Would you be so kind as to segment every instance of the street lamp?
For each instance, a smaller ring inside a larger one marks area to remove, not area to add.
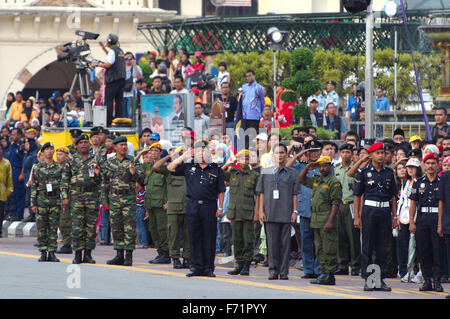
[[[270,45],[270,48],[273,52],[273,104],[275,107],[275,111],[273,114],[273,122],[272,127],[275,127],[276,102],[277,94],[276,96],[277,79],[276,56],[276,51],[284,50],[286,45],[289,40],[289,33],[286,31],[281,31],[276,27],[270,27],[267,32],[267,41]]]

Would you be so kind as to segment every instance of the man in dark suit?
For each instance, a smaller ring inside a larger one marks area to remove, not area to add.
[[[176,121],[184,121],[184,113],[182,110],[182,98],[180,95],[176,95],[174,98],[174,111],[176,115],[172,118],[172,123]]]

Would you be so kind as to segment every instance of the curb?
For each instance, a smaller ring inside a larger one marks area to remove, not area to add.
[[[2,233],[6,236],[11,237],[37,237],[37,227],[35,222],[18,222],[20,221],[13,222],[7,221],[3,221],[2,229]]]

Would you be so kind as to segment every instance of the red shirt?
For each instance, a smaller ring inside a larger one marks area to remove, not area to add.
[[[293,109],[295,105],[295,102],[285,102],[280,99],[281,94],[285,91],[284,90],[279,92],[277,96],[276,105],[276,111],[277,127],[278,127],[282,128],[291,126],[293,122]],[[285,121],[279,121],[278,119],[280,115],[284,115],[285,119]]]

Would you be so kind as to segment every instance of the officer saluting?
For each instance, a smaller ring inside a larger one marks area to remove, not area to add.
[[[191,272],[186,275],[187,277],[198,276],[202,276],[215,277],[214,270],[215,246],[217,229],[216,224],[216,218],[222,215],[225,188],[223,171],[214,163],[207,163],[211,160],[208,146],[209,142],[204,139],[199,139],[194,144],[194,162],[183,162],[192,156],[192,150],[188,151],[180,157],[167,166],[167,169],[172,172],[177,176],[185,176],[187,189],[187,199],[186,214],[189,236],[191,247]],[[217,198],[219,195],[219,207],[217,207]]]
[[[443,288],[440,282],[442,267],[441,262],[440,247],[442,239],[438,234],[438,214],[439,200],[438,196],[440,184],[440,178],[437,174],[439,157],[437,153],[429,153],[423,160],[426,175],[419,178],[413,184],[410,197],[410,211],[409,209],[410,223],[409,228],[411,232],[416,234],[416,240],[418,252],[418,256],[424,278],[424,285],[418,289],[421,291],[435,291],[442,292]],[[417,218],[415,223],[414,221],[417,206]],[[433,278],[433,285],[430,279]]]
[[[370,288],[366,282],[364,287],[364,291],[380,290],[383,291],[391,291],[391,288],[386,285],[383,280],[386,275],[385,270],[387,259],[387,241],[392,230],[391,225],[396,226],[396,220],[391,217],[396,215],[396,200],[397,188],[395,182],[393,169],[383,165],[385,158],[385,153],[382,142],[372,144],[368,151],[372,162],[367,167],[358,170],[355,178],[354,189],[354,207],[355,211],[354,222],[355,227],[362,229],[362,253],[361,257],[362,277],[366,280],[369,276],[367,268],[372,257],[373,249],[376,253],[375,263],[381,268],[381,287]],[[364,197],[364,201],[362,211],[362,215],[360,211],[362,194]]]

